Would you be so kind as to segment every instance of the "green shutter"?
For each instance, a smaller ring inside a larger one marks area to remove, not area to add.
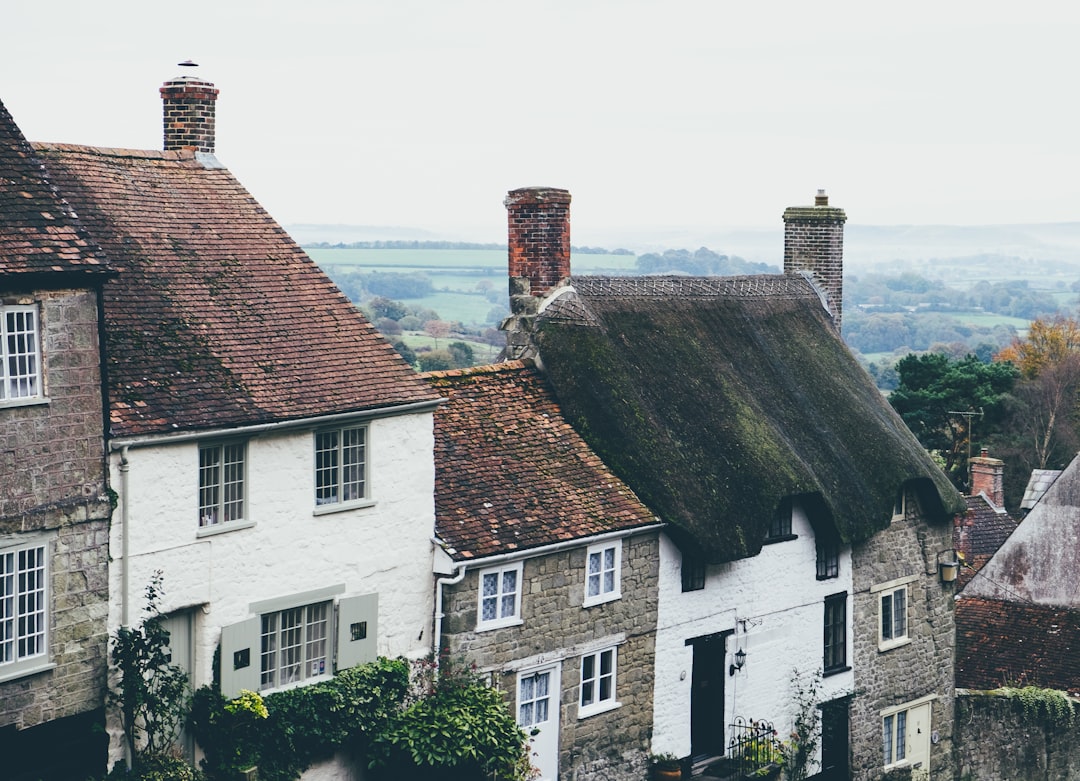
[[[373,661],[377,658],[378,593],[364,595],[343,598],[339,600],[337,636],[338,640],[337,655],[337,669],[342,670],[363,663]]]
[[[230,700],[236,698],[243,689],[257,692],[260,686],[261,676],[261,616],[255,616],[238,623],[222,627],[221,638],[221,688],[223,696]]]

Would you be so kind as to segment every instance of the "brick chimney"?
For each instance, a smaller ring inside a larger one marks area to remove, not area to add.
[[[982,448],[979,456],[970,459],[969,464],[971,484],[970,495],[975,496],[982,494],[997,508],[1004,508],[1004,491],[1003,487],[1004,463],[1001,459],[989,457],[987,448]]]
[[[785,225],[784,274],[809,272],[818,286],[825,292],[835,326],[840,330],[842,315],[843,264],[843,237],[846,218],[844,209],[828,206],[828,197],[824,190],[818,190],[813,207],[788,207],[783,214]]]
[[[215,115],[216,101],[219,91],[212,83],[204,81],[194,76],[178,76],[164,83],[160,90],[163,101],[164,150],[188,149],[213,154],[215,149]],[[191,68],[196,64],[189,61],[179,64]]]
[[[502,356],[509,359],[534,358],[536,351],[532,339],[532,324],[543,298],[570,276],[570,194],[567,190],[545,187],[530,187],[510,191],[504,201],[508,214],[508,260],[509,292],[511,315],[499,326],[506,332],[507,344]]]

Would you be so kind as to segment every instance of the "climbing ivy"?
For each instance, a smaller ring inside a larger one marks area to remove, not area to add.
[[[998,694],[1016,703],[1027,718],[1034,720],[1044,720],[1050,725],[1056,727],[1068,727],[1073,725],[1076,719],[1075,705],[1065,692],[1033,686],[1026,686],[1021,688],[1006,686],[998,690]]]

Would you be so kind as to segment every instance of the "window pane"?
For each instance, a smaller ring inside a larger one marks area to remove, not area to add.
[[[898,589],[893,595],[893,632],[892,637],[899,638],[906,636],[906,589]]]
[[[883,639],[891,639],[893,635],[892,600],[891,595],[885,595],[881,597],[881,630]]]
[[[270,688],[276,685],[277,654],[277,613],[263,615],[261,619],[262,626],[261,641],[261,688]]]
[[[339,501],[338,495],[338,432],[337,431],[316,433],[316,505],[335,503]]]
[[[309,677],[321,675],[327,671],[327,631],[328,627],[327,612],[327,605],[325,603],[308,607],[308,623],[306,629],[307,642],[306,647],[306,656],[308,664]]]
[[[522,702],[519,709],[519,724],[524,727],[532,726],[534,724],[533,705],[532,701]]]
[[[45,547],[36,547],[18,551],[18,621],[16,630],[17,640],[16,659],[22,659],[45,654],[46,609],[45,604]]]
[[[221,482],[220,471],[220,448],[216,446],[200,448],[199,453],[199,526],[208,526],[216,524],[221,520],[218,514],[219,502],[219,491]]]
[[[906,757],[906,710],[896,714],[895,756],[897,761],[902,760]]]
[[[14,553],[0,554],[0,664],[14,661],[14,584]]]
[[[581,701],[581,705],[585,706],[593,704],[594,700],[593,690],[594,688],[594,682],[591,680],[583,680],[582,684]]]
[[[365,428],[344,429],[342,433],[342,447],[343,481],[342,492],[344,501],[363,499],[365,495]]]
[[[302,636],[303,608],[296,608],[280,612],[280,677],[279,684],[282,685],[301,680],[302,671]]]
[[[893,761],[893,716],[890,715],[883,718],[883,736],[884,758],[884,764],[889,766]]]
[[[222,511],[224,521],[242,520],[244,516],[244,461],[245,447],[242,443],[225,446],[223,456],[223,506]]]

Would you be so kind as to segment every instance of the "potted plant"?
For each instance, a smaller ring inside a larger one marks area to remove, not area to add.
[[[658,780],[662,779],[665,781],[675,781],[682,778],[682,764],[680,759],[673,754],[670,753],[650,754],[650,765],[652,769],[652,778]]]

